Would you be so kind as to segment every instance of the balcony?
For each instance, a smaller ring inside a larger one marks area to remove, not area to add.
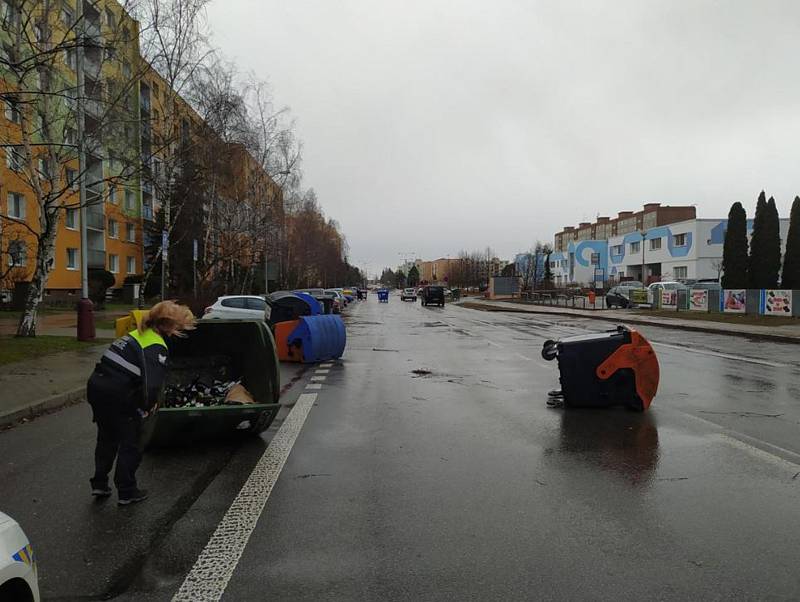
[[[144,220],[153,221],[154,217],[154,213],[152,205],[143,205],[142,210],[142,215]]]
[[[88,260],[87,264],[89,268],[97,268],[106,269],[106,255],[105,251],[98,250],[94,250],[90,249],[88,252]]]
[[[87,211],[86,218],[87,216],[87,228],[98,231],[105,231],[105,216],[103,213],[94,211]]]

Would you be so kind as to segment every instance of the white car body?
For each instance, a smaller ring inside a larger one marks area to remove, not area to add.
[[[416,288],[406,288],[402,290],[401,297],[401,301],[410,300],[416,303],[417,297],[417,292]]]
[[[333,289],[325,289],[324,293],[335,293],[339,301],[340,309],[344,309],[348,304],[347,298],[345,296],[342,291],[342,289],[335,288]]]
[[[39,602],[38,574],[36,561],[30,542],[18,523],[8,516],[0,512],[0,600],[14,600]]]
[[[214,304],[206,308],[202,319],[264,320],[269,312],[267,304],[263,297],[252,295],[231,295],[219,297]]]
[[[647,291],[648,303],[652,304],[654,303],[656,294],[660,295],[662,290],[685,290],[689,288],[686,285],[680,282],[672,281],[664,281],[662,282],[655,282],[649,285]]]

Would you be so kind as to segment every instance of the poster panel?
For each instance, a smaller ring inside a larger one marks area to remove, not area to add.
[[[677,290],[662,290],[662,307],[667,308],[677,308],[678,299]]]
[[[746,289],[724,289],[721,298],[723,312],[728,313],[745,313]]]
[[[768,315],[792,316],[792,290],[768,289],[764,291],[764,297],[763,314]]]
[[[689,309],[693,311],[703,311],[707,312],[709,309],[708,299],[709,300],[707,289],[691,289],[689,299]]]

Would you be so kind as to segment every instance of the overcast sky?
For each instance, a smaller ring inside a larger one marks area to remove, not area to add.
[[[505,259],[529,248],[536,239],[549,241],[560,227],[654,202],[697,205],[699,217],[724,217],[734,199],[743,201],[750,214],[762,187],[777,199],[782,216],[788,216],[789,201],[800,192],[800,5],[799,1],[609,1],[599,2],[464,0],[215,0],[209,11],[214,43],[244,71],[252,71],[272,85],[277,102],[291,106],[304,147],[305,185],[314,187],[327,214],[342,223],[355,263],[369,263],[371,272],[399,262],[398,252],[413,252],[425,260],[491,246]]]

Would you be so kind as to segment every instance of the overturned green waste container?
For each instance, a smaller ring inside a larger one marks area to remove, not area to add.
[[[142,447],[153,447],[183,444],[205,440],[237,437],[248,434],[257,434],[269,427],[279,410],[280,382],[279,364],[272,334],[264,321],[216,320],[198,320],[196,329],[188,332],[185,338],[173,338],[168,341],[170,356],[165,389],[157,412],[145,421],[142,431]],[[204,405],[197,390],[217,382],[229,384],[235,382],[244,387],[254,403]],[[175,400],[170,398],[169,391],[184,390],[181,407],[173,407]]]

